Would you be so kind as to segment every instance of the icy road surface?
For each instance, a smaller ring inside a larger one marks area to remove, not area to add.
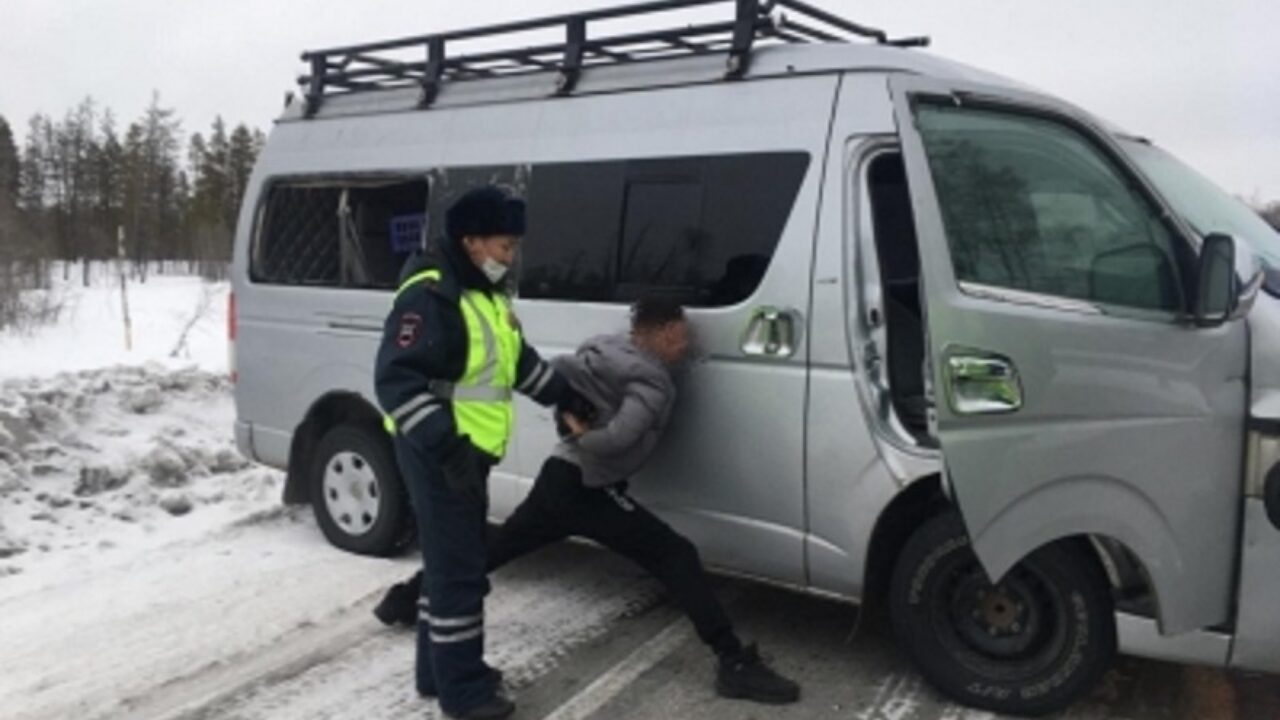
[[[435,718],[439,712],[412,692],[413,633],[383,629],[368,612],[384,586],[413,572],[413,559],[379,560],[347,555],[328,546],[307,510],[280,507],[281,474],[244,462],[231,444],[233,410],[225,369],[225,285],[160,275],[130,287],[135,333],[131,350],[123,342],[115,287],[58,285],[67,305],[57,324],[25,334],[0,335],[0,720],[91,720],[95,718],[237,720]],[[688,625],[634,567],[591,547],[561,544],[496,572],[488,607],[488,661],[503,669],[523,718],[637,720],[706,719],[989,720],[992,716],[951,705],[934,694],[902,659],[879,622],[869,622],[854,635],[856,613],[851,607],[734,581],[719,586],[742,636],[759,641],[766,656],[805,687],[802,703],[779,709],[721,700],[711,692],[712,664]],[[1280,717],[1280,682],[1275,678],[1125,659],[1089,699],[1062,716],[1071,720],[1275,720]]]

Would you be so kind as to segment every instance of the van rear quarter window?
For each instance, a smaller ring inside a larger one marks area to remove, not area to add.
[[[421,246],[427,223],[426,209],[427,187],[425,179],[364,180],[318,178],[276,182],[268,191],[264,220],[252,252],[251,277],[257,283],[370,289],[394,289],[404,259]]]

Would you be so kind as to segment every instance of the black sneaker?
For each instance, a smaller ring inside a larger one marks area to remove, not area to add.
[[[738,653],[720,657],[715,689],[721,697],[747,700],[770,704],[787,704],[797,702],[800,696],[800,688],[796,683],[781,676],[766,665],[760,657],[756,647],[753,643]]]
[[[516,708],[513,702],[501,696],[496,696],[490,701],[457,715],[446,713],[446,717],[453,718],[457,720],[501,720],[510,716],[514,713]]]
[[[419,591],[418,586],[410,581],[396,584],[389,588],[382,599],[373,611],[378,620],[387,626],[395,626],[412,627],[416,626],[418,615],[418,603]]]

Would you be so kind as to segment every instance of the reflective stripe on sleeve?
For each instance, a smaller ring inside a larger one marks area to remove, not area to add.
[[[441,405],[433,404],[425,407],[412,414],[400,427],[400,432],[407,435],[411,430],[433,413],[441,409]]]
[[[421,393],[403,404],[390,413],[390,417],[397,421],[401,420],[404,416],[420,407],[438,399],[438,398],[430,393]]]
[[[519,392],[528,393],[529,389],[539,383],[543,377],[550,369],[545,362],[540,361],[538,365],[520,385],[517,389]]]

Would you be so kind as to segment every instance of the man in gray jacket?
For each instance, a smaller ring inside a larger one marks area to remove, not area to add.
[[[658,579],[675,602],[691,619],[699,636],[718,656],[716,691],[723,696],[772,703],[789,703],[799,699],[799,686],[774,672],[762,661],[754,645],[744,647],[715,596],[694,545],[627,494],[627,483],[652,453],[671,416],[676,390],[670,370],[684,358],[689,345],[689,331],[681,306],[664,300],[642,300],[633,307],[631,333],[592,338],[581,345],[575,354],[552,359],[554,367],[589,404],[561,409],[558,416],[562,439],[545,462],[527,498],[502,525],[487,549],[490,570],[546,545],[573,535],[588,538],[634,561]],[[375,612],[387,624],[414,620],[415,608],[401,597],[394,587]]]

